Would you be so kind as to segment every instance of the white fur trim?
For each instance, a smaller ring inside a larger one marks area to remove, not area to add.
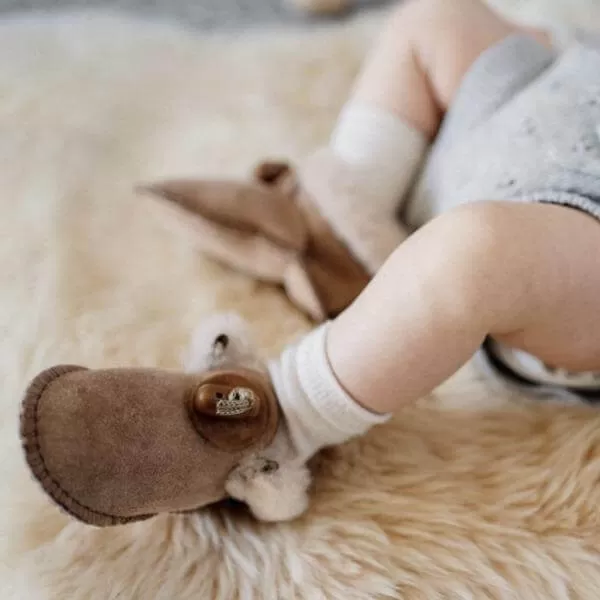
[[[261,359],[260,354],[252,339],[247,323],[236,313],[216,313],[203,321],[193,330],[190,342],[182,358],[183,365],[186,372],[202,372],[215,368],[225,368],[229,365],[265,372],[265,364]],[[227,335],[227,346],[223,348],[214,348],[214,343],[220,335]]]
[[[226,491],[230,496],[246,503],[255,517],[263,521],[285,521],[293,519],[305,512],[309,504],[308,490],[312,480],[310,473],[305,463],[299,460],[293,448],[286,428],[281,426],[273,443],[258,455],[245,458],[230,474],[225,485]],[[263,470],[270,463],[275,465],[275,470]]]

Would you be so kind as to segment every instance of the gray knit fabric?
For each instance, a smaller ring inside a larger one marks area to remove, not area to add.
[[[413,225],[420,225],[436,215],[458,205],[474,201],[503,200],[555,202],[580,208],[600,219],[600,37],[579,36],[562,52],[548,49],[530,37],[518,34],[510,37],[485,51],[466,75],[427,160],[410,200],[407,221]]]

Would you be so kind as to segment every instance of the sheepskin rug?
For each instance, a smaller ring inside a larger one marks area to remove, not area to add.
[[[177,368],[191,328],[213,311],[236,310],[248,319],[264,351],[271,354],[310,326],[278,292],[201,258],[184,232],[169,228],[132,189],[135,183],[164,176],[202,174],[243,176],[256,158],[266,155],[300,158],[325,139],[382,15],[308,31],[277,31],[208,38],[164,24],[134,22],[115,15],[87,14],[11,19],[0,24],[0,492],[0,599],[5,600],[67,600],[434,599],[598,599],[600,595],[600,414],[593,409],[516,402],[503,391],[484,388],[468,367],[429,399],[362,439],[326,453],[319,464],[311,511],[295,523],[279,525],[260,524],[241,513],[217,512],[191,516],[165,516],[131,526],[98,530],[72,522],[47,501],[25,471],[17,435],[18,403],[25,383],[39,370],[54,363],[73,362],[94,366],[138,365]],[[600,25],[600,9],[595,0],[502,2],[522,18]]]

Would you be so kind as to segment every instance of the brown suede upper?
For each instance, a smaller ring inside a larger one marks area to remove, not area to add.
[[[370,278],[366,271],[350,253],[346,247],[333,233],[332,229],[319,213],[307,194],[300,188],[297,194],[297,201],[302,208],[310,235],[308,246],[303,259],[303,264],[323,310],[323,318],[332,318],[336,316],[349,306],[368,284]]]
[[[201,375],[182,374],[155,369],[121,369],[91,370],[75,366],[58,366],[44,371],[33,380],[25,394],[21,420],[21,431],[27,462],[47,494],[73,516],[87,523],[99,526],[114,525],[147,518],[157,513],[186,511],[202,507],[226,497],[224,485],[229,472],[245,456],[268,445],[274,437],[279,422],[279,409],[267,378],[258,373],[242,369],[209,372]],[[234,400],[226,404],[229,392]]]
[[[158,183],[142,188],[167,201],[179,219],[193,226],[198,244],[205,253],[233,267],[260,279],[281,284],[294,303],[317,322],[336,316],[354,300],[369,282],[370,277],[364,268],[352,255],[318,211],[312,199],[302,186],[295,171],[286,163],[273,161],[260,163],[255,170],[253,180],[249,182],[206,180],[177,180]]]

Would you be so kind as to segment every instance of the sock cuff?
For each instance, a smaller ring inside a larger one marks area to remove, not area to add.
[[[395,114],[385,109],[352,101],[343,108],[328,146],[314,153],[299,172],[302,184],[321,214],[329,224],[338,238],[344,243],[356,259],[373,275],[395,249],[407,236],[407,232],[399,223],[398,214],[426,153],[428,143],[427,136]]]
[[[364,165],[375,162],[381,167],[402,171],[411,168],[420,161],[428,143],[425,134],[389,110],[377,106],[356,102],[351,102],[343,107],[331,137],[330,145],[334,153],[340,158],[350,164]]]
[[[330,425],[349,435],[358,435],[373,425],[385,422],[390,416],[375,413],[363,407],[352,398],[343,388],[336,378],[330,365],[326,350],[326,339],[330,323],[325,323],[307,336],[297,349],[296,362],[299,382],[307,399],[312,405],[321,418],[327,420]]]
[[[296,345],[288,346],[279,359],[269,364],[269,370],[274,388],[285,419],[286,426],[300,460],[306,460],[322,447],[343,443],[349,439],[363,434],[372,426],[387,421],[391,415],[383,415],[374,413],[361,406],[349,396],[337,380],[330,366],[326,353],[326,336],[329,324],[324,324],[309,334]]]

